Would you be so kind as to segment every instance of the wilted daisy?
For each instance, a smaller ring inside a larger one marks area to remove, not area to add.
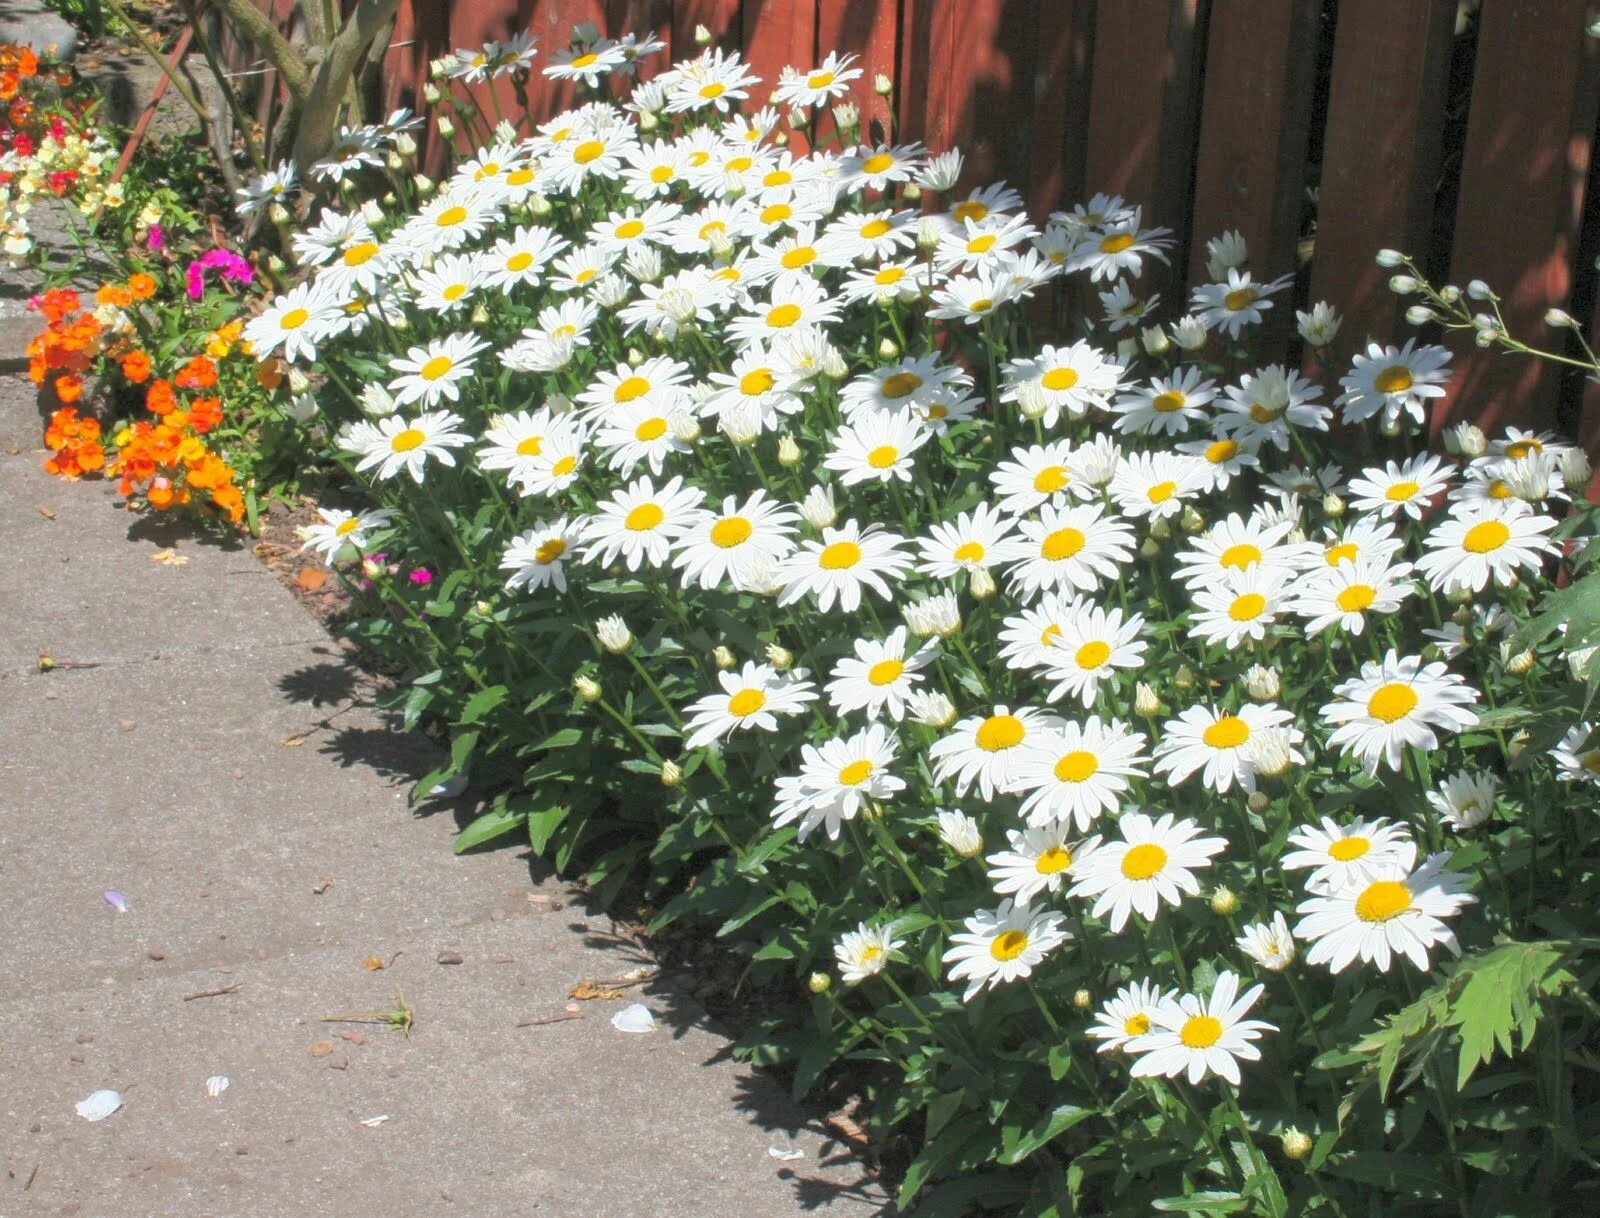
[[[1444,824],[1453,831],[1459,833],[1475,830],[1487,822],[1493,814],[1500,785],[1499,778],[1486,771],[1474,772],[1463,770],[1446,777],[1436,789],[1427,793],[1429,802]]]
[[[1009,362],[1004,368],[1005,386],[1000,395],[1002,401],[1018,401],[1024,388],[1031,386],[1044,410],[1038,417],[1044,427],[1055,427],[1063,412],[1072,417],[1082,417],[1092,407],[1102,406],[1121,383],[1123,369],[1088,342],[1081,340],[1065,347],[1042,346],[1037,356]]]
[[[1343,392],[1336,400],[1346,422],[1356,423],[1379,415],[1381,423],[1392,424],[1406,413],[1419,425],[1424,422],[1424,409],[1427,401],[1444,397],[1450,354],[1444,347],[1430,345],[1418,347],[1415,339],[1408,339],[1401,348],[1370,343],[1364,353],[1354,357],[1351,371],[1339,380]]]
[[[1113,678],[1117,670],[1142,668],[1147,645],[1141,637],[1145,619],[1136,613],[1124,621],[1121,608],[1105,609],[1080,596],[1061,608],[1061,622],[1049,648],[1041,653],[1040,664],[1047,679],[1055,682],[1045,699],[1052,704],[1068,694],[1077,698],[1086,709],[1093,705],[1103,681]]]
[[[1305,881],[1308,891],[1315,893],[1333,892],[1353,884],[1366,884],[1381,870],[1393,865],[1409,868],[1415,859],[1416,848],[1405,828],[1382,818],[1371,820],[1359,818],[1344,827],[1324,816],[1318,825],[1302,826],[1290,834],[1286,844],[1292,848],[1280,859],[1279,866],[1286,870],[1311,870]]]
[[[839,660],[832,671],[832,679],[825,688],[833,708],[842,715],[859,710],[870,720],[884,714],[897,723],[906,715],[908,697],[922,679],[920,672],[935,656],[931,644],[908,654],[908,635],[905,626],[898,626],[883,640],[857,639],[853,645],[853,655]]]
[[[1505,503],[1465,506],[1435,525],[1426,538],[1427,551],[1417,561],[1417,570],[1426,577],[1431,588],[1448,593],[1460,591],[1480,592],[1491,582],[1500,587],[1510,586],[1522,574],[1537,572],[1553,546],[1546,535],[1557,526],[1556,519],[1534,514],[1524,503],[1514,500]]]
[[[747,661],[739,672],[725,671],[718,674],[721,692],[705,696],[686,707],[687,727],[692,729],[685,743],[686,749],[700,748],[741,729],[758,729],[769,732],[778,731],[777,715],[800,715],[817,696],[813,686],[799,670],[782,675],[770,665]]]
[[[800,773],[777,779],[777,801],[772,812],[775,828],[797,821],[797,837],[803,841],[818,827],[824,827],[830,840],[837,840],[843,822],[857,817],[867,799],[886,800],[905,788],[905,781],[889,772],[897,753],[894,735],[884,725],[875,723],[845,739],[833,739],[819,746],[803,745]]]
[[[1328,742],[1359,761],[1370,776],[1382,762],[1399,771],[1407,745],[1429,751],[1440,746],[1435,729],[1458,733],[1478,723],[1478,715],[1466,707],[1478,699],[1478,693],[1440,663],[1425,664],[1420,657],[1401,657],[1391,648],[1381,662],[1365,662],[1360,676],[1340,683],[1333,691],[1339,700],[1322,707],[1322,719],[1338,726]]]
[[[794,550],[793,534],[799,517],[793,509],[767,499],[765,490],[756,490],[742,505],[734,495],[725,497],[720,511],[705,511],[675,543],[674,565],[682,569],[684,586],[711,589],[730,579],[737,587],[741,573],[752,561],[765,560],[774,564]]]
[[[1301,917],[1294,928],[1296,936],[1313,944],[1305,957],[1309,965],[1326,964],[1334,974],[1358,959],[1387,973],[1394,955],[1405,955],[1420,971],[1429,969],[1428,949],[1441,944],[1454,954],[1461,952],[1455,935],[1443,922],[1477,899],[1465,892],[1466,877],[1445,870],[1449,854],[1433,854],[1413,871],[1410,862],[1394,862],[1376,870],[1374,877],[1362,883],[1352,883],[1330,894],[1313,896],[1296,907]]]
[[[1260,967],[1272,972],[1280,972],[1291,966],[1296,958],[1295,941],[1282,911],[1274,912],[1272,921],[1247,925],[1235,941],[1238,948]]]
[[[1155,770],[1177,785],[1199,771],[1203,785],[1219,793],[1226,793],[1236,781],[1246,792],[1255,790],[1256,770],[1249,745],[1253,737],[1266,729],[1289,727],[1294,724],[1294,714],[1269,702],[1244,704],[1236,710],[1198,706],[1191,707],[1164,724],[1155,755]],[[1298,742],[1301,734],[1295,729],[1290,744]]]
[[[455,466],[455,459],[450,449],[468,444],[470,437],[458,429],[464,421],[458,416],[446,411],[424,412],[409,422],[397,413],[360,426],[366,430],[352,431],[351,444],[359,438],[357,472],[376,468],[375,478],[383,482],[405,470],[417,484],[423,483],[427,461],[430,457],[447,466]]]
[[[649,477],[642,477],[599,503],[584,532],[584,558],[603,567],[621,560],[630,572],[639,570],[641,565],[660,566],[666,562],[674,544],[699,521],[704,494],[676,476],[657,489]]]
[[[343,510],[318,507],[319,522],[299,527],[296,532],[303,543],[301,550],[313,550],[331,563],[336,553],[346,544],[359,549],[365,548],[370,531],[386,526],[395,517],[393,512],[380,509],[353,513]]]
[[[852,519],[836,527],[824,528],[821,542],[808,540],[780,563],[775,574],[784,586],[777,603],[786,606],[814,592],[819,610],[826,613],[837,603],[843,612],[853,612],[859,607],[864,586],[886,600],[891,599],[890,582],[902,579],[910,568],[910,556],[900,548],[906,539],[873,525],[864,528]]]
[[[1018,536],[1000,545],[999,561],[1009,564],[1009,580],[1023,601],[1031,600],[1042,591],[1068,587],[1090,592],[1103,582],[1116,579],[1132,557],[1134,537],[1130,527],[1108,515],[1099,506],[1083,505],[1064,508],[1048,505],[1043,508],[1038,519],[1019,521]]]
[[[1074,822],[1080,831],[1086,831],[1102,813],[1115,813],[1130,785],[1129,778],[1145,776],[1145,736],[1114,718],[1105,722],[1093,715],[1081,723],[1069,721],[1032,738],[1026,750],[1010,768],[1009,789],[1025,796],[1018,813],[1033,826],[1042,827],[1057,822]]]
[[[1388,516],[1403,512],[1414,520],[1421,519],[1423,512],[1436,497],[1448,487],[1450,479],[1450,465],[1436,454],[1423,453],[1401,464],[1388,460],[1383,469],[1369,468],[1350,480],[1351,503],[1356,509]]]
[[[1548,753],[1555,762],[1558,776],[1568,782],[1584,782],[1600,786],[1600,739],[1590,723],[1584,722],[1575,725],[1565,732],[1560,742]]]
[[[1334,627],[1359,635],[1363,633],[1369,614],[1393,614],[1415,593],[1410,564],[1402,563],[1391,566],[1369,558],[1327,567],[1313,568],[1291,588],[1291,611],[1308,619],[1305,630],[1310,637]]]
[[[996,793],[1010,789],[1016,770],[1030,748],[1063,725],[1059,718],[1031,708],[1011,708],[1002,705],[995,707],[992,714],[971,716],[960,720],[949,733],[931,746],[927,755],[934,764],[934,780],[941,783],[949,779],[958,795],[964,795],[975,782],[980,796],[985,802],[992,801]]]
[[[406,356],[391,359],[388,366],[400,375],[388,383],[398,405],[418,403],[431,408],[443,398],[454,402],[459,398],[461,381],[472,374],[476,357],[489,346],[470,334],[456,333],[409,349]]]
[[[563,563],[570,553],[579,533],[576,521],[571,523],[563,516],[547,524],[540,524],[522,532],[512,539],[500,562],[501,570],[512,572],[506,582],[507,589],[534,591],[551,584],[559,591],[566,592],[567,585]]]
[[[1151,1031],[1154,1013],[1163,1005],[1177,1000],[1177,991],[1164,991],[1152,981],[1138,981],[1123,986],[1106,1002],[1096,1014],[1094,1023],[1085,1030],[1085,1035],[1103,1042],[1096,1051],[1105,1053],[1120,1049],[1126,1050],[1133,1041]]]
[[[1254,1043],[1264,1032],[1277,1031],[1275,1024],[1244,1018],[1265,988],[1259,984],[1238,995],[1239,977],[1226,970],[1218,975],[1210,996],[1204,999],[1192,994],[1160,1003],[1151,1015],[1152,1031],[1127,1045],[1126,1051],[1137,1058],[1129,1072],[1134,1077],[1176,1077],[1183,1074],[1193,1086],[1212,1073],[1237,1086],[1241,1080],[1238,1061],[1259,1061],[1261,1053]]]
[[[1026,904],[1042,891],[1056,892],[1066,878],[1079,848],[1068,844],[1065,838],[1067,823],[1052,823],[1022,831],[1007,830],[1010,849],[987,856],[988,877],[997,895],[1011,896],[1019,904]],[[1084,847],[1092,849],[1092,842]]]
[[[844,932],[834,949],[842,980],[847,984],[854,985],[882,971],[889,962],[893,953],[904,946],[904,941],[895,937],[895,924],[891,922],[873,928],[863,921],[854,932]]]
[[[1109,915],[1108,926],[1113,933],[1120,932],[1134,911],[1147,920],[1154,919],[1161,904],[1178,905],[1183,894],[1198,895],[1200,886],[1193,869],[1209,866],[1212,857],[1228,847],[1224,838],[1202,836],[1199,824],[1167,814],[1155,821],[1142,812],[1126,812],[1116,824],[1122,839],[1105,842],[1079,861],[1078,878],[1068,896],[1095,896],[1092,912],[1097,918]]]
[[[1027,977],[1051,950],[1073,937],[1061,926],[1063,915],[1052,911],[1032,910],[1025,904],[1018,905],[1008,898],[994,911],[981,910],[964,921],[964,929],[951,935],[952,946],[943,954],[944,963],[952,965],[948,975],[951,981],[968,980],[963,1000],[970,1001],[982,990]]]
[[[1203,379],[1200,371],[1191,365],[1176,370],[1170,377],[1157,377],[1147,386],[1142,386],[1117,398],[1112,405],[1113,412],[1118,415],[1115,425],[1116,432],[1146,435],[1180,435],[1186,433],[1191,425],[1203,422],[1207,417],[1206,406],[1216,397],[1214,381]]]

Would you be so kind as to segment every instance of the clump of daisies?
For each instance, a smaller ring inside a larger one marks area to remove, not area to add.
[[[426,596],[385,580],[398,605],[375,633],[422,676],[415,699],[454,722],[455,770],[499,773],[512,796],[484,833],[520,826],[565,864],[606,843],[605,869],[634,865],[748,950],[752,976],[804,984],[811,1011],[768,1055],[869,1060],[899,1074],[900,1118],[962,1085],[987,1098],[938,1101],[941,1124],[967,1106],[1059,1113],[1042,1079],[1071,1077],[1070,1102],[1165,1130],[1198,1104],[1229,1113],[1237,1154],[1176,1133],[1154,1197],[1243,1185],[1239,1155],[1266,1171],[1266,1110],[1333,1132],[1349,1076],[1308,1072],[1316,1053],[1349,1048],[1454,959],[1537,929],[1539,901],[1583,873],[1587,837],[1560,848],[1600,783],[1600,727],[1578,713],[1592,639],[1520,632],[1542,595],[1579,568],[1568,544],[1590,474],[1580,450],[1548,431],[1451,432],[1446,451],[1430,451],[1423,426],[1451,383],[1451,353],[1415,339],[1336,355],[1340,318],[1324,302],[1296,315],[1307,358],[1223,363],[1294,303],[1288,280],[1254,267],[1237,232],[1207,244],[1207,281],[1162,302],[1147,277],[1175,248],[1136,202],[1106,195],[1036,218],[1009,184],[967,185],[959,153],[869,137],[893,82],[874,88],[848,53],[761,79],[739,54],[715,45],[635,83],[659,42],[585,30],[565,49],[518,40],[452,55],[438,76],[461,87],[538,70],[576,90],[573,109],[459,130],[456,165],[437,182],[387,176],[416,119],[350,131],[306,179],[340,186],[321,206],[285,171],[251,195],[298,206],[301,279],[247,328],[256,352],[314,380],[341,459],[375,502],[365,513],[325,510],[305,544],[334,564],[396,542],[436,573]],[[1107,1136],[1100,1118],[1060,1129],[1062,1160]],[[1336,1139],[1322,1153],[1332,1172],[1356,1146]]]

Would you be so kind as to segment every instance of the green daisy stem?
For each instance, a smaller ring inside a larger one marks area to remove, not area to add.
[[[1180,948],[1172,919],[1167,915],[1167,911],[1163,910],[1157,916],[1165,931],[1173,963],[1181,984],[1186,991],[1190,985],[1189,973]]]
[[[1023,981],[1056,1041],[1064,1041],[1066,1037],[1062,1029],[1040,994],[1031,977],[1027,977]]]
[[[1233,1120],[1248,1150],[1256,1174],[1265,1176],[1271,1171],[1264,1156],[1256,1144],[1254,1136],[1238,1102],[1236,1087],[1226,1087],[1224,1091],[1224,1104]],[[1266,1199],[1269,1214],[1274,1218],[1281,1218],[1284,1211],[1269,1190],[1262,1190],[1262,1195]]]

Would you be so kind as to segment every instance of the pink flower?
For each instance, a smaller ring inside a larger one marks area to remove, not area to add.
[[[425,587],[432,583],[433,577],[432,573],[426,568],[417,568],[410,572],[408,577],[411,583],[420,587]]]
[[[148,247],[153,252],[161,252],[165,247],[164,233],[160,224],[149,225],[146,236]]]

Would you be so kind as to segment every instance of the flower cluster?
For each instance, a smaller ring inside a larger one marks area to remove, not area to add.
[[[204,439],[223,421],[222,399],[208,392],[217,386],[217,368],[208,356],[196,356],[171,379],[152,379],[145,393],[146,408],[155,418],[127,423],[112,436],[115,455],[107,471],[118,478],[118,493],[160,511],[207,503],[236,525],[244,516],[245,503],[232,468]]]
[[[52,450],[44,465],[45,471],[64,478],[73,479],[103,470],[106,463],[101,426],[94,417],[81,417],[76,407],[64,406],[53,412],[45,432],[45,445]]]

